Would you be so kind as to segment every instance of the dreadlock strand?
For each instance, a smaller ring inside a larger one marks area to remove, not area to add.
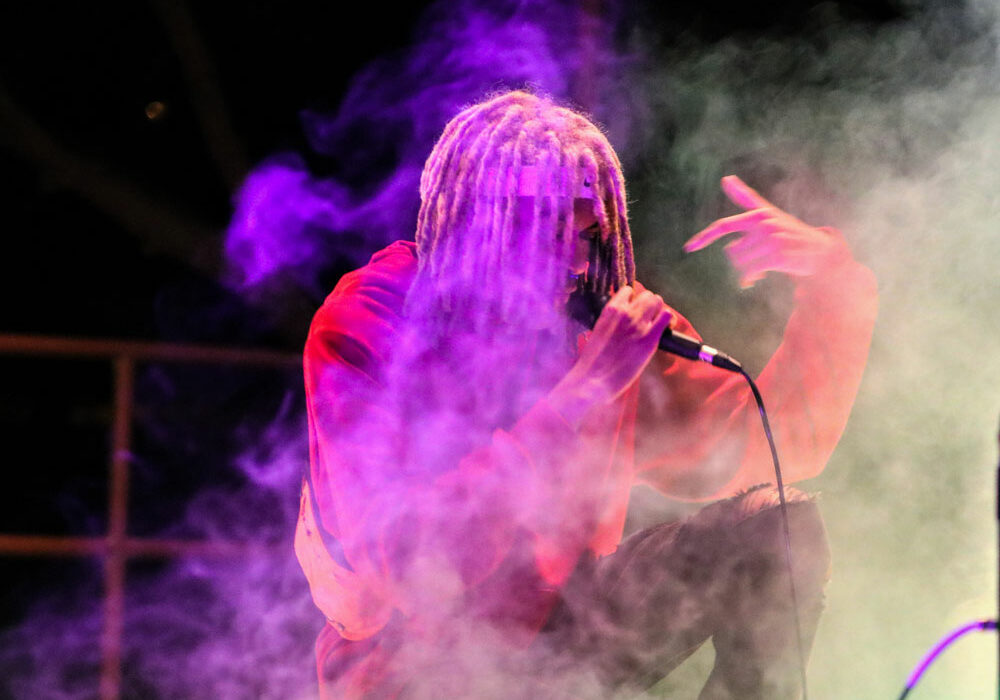
[[[540,247],[549,248],[552,252],[545,256],[546,266],[540,278],[549,282],[552,287],[545,292],[554,297],[562,288],[566,281],[565,274],[570,266],[574,242],[574,222],[575,194],[578,190],[579,173],[575,173],[569,183],[565,182],[564,171],[568,163],[573,162],[575,149],[572,144],[562,144],[555,132],[549,131],[547,141],[548,148],[547,157],[549,170],[545,189],[549,194],[548,200],[551,204],[548,217],[545,223],[547,228],[553,231],[555,235],[552,241],[538,241]],[[566,193],[567,183],[571,189]]]
[[[558,151],[558,140],[553,150],[551,141],[556,139],[545,122],[537,121],[532,124],[535,130],[532,141],[536,146],[535,160],[537,175],[533,196],[532,219],[531,229],[528,238],[528,250],[531,257],[528,268],[528,279],[539,280],[545,287],[543,294],[549,294],[553,285],[553,256],[551,252],[551,241],[542,239],[542,231],[550,227],[544,226],[543,217],[547,212],[550,217],[553,209],[551,195],[560,188],[554,179],[558,174],[552,166],[554,156],[553,151]],[[522,295],[522,310],[529,299]]]
[[[587,288],[595,291],[602,288],[602,277],[606,275],[605,266],[600,263],[601,257],[594,252],[600,251],[608,246],[611,227],[601,194],[601,182],[597,175],[599,171],[597,162],[589,142],[585,148],[580,148],[575,158],[578,174],[578,183],[575,187],[579,187],[585,178],[590,184],[593,195],[593,202],[592,209],[601,231],[593,246],[596,251],[592,250],[588,276],[590,283]]]
[[[433,227],[429,230],[421,227],[418,219],[418,257],[425,260],[429,259],[432,272],[431,277],[436,279],[441,273],[441,261],[438,256],[431,254],[438,246],[450,223],[448,212],[451,208],[451,200],[454,195],[454,188],[445,186],[454,174],[454,170],[450,165],[459,149],[458,145],[468,131],[476,122],[477,112],[473,111],[453,129],[446,129],[427,162],[432,172],[427,181],[427,190],[422,192],[422,211],[425,206],[433,206],[436,214]],[[424,227],[428,223],[425,218]]]
[[[476,134],[468,135],[466,140],[459,144],[463,152],[457,168],[453,169],[453,178],[445,185],[456,193],[449,214],[449,224],[455,233],[454,229],[466,229],[466,235],[471,224],[473,229],[480,213],[481,178],[484,170],[481,155],[491,138],[504,122],[491,124],[483,119],[488,126]],[[461,215],[471,206],[472,210],[471,219],[467,219]],[[458,236],[452,235],[449,244],[454,244]],[[449,256],[449,263],[457,262]],[[449,245],[450,249],[454,250],[454,245]]]
[[[620,163],[609,143],[602,137],[596,141],[595,145],[601,160],[606,164],[601,179],[601,199],[605,202],[610,201],[612,210],[609,218],[613,222],[612,229],[614,239],[612,243],[615,250],[615,257],[612,275],[612,285],[616,288],[626,283],[631,283],[634,278],[634,264],[631,260],[631,244],[627,220],[627,210],[624,195],[624,184],[621,176]]]
[[[452,172],[451,163],[457,154],[460,158],[461,152],[457,145],[461,143],[469,130],[478,122],[479,110],[471,110],[468,114],[461,115],[449,123],[433,150],[421,178],[421,197],[426,196],[433,191],[441,192],[442,178]]]
[[[457,133],[467,130],[475,120],[476,112],[460,115],[448,123],[435,145],[427,164],[421,175],[420,186],[420,192],[422,196],[436,185],[441,173],[447,166],[454,152],[450,145],[454,142]]]
[[[510,178],[515,184],[515,190],[508,195],[507,209],[504,216],[503,237],[506,244],[499,260],[498,271],[502,283],[509,270],[514,270],[513,257],[518,251],[516,244],[518,209],[518,188],[522,172],[525,165],[527,145],[527,135],[523,129],[516,140],[513,156],[513,161],[509,170]],[[501,316],[505,322],[511,320],[516,298],[504,284],[500,299],[501,305]]]
[[[631,284],[634,280],[635,274],[635,268],[631,236],[628,229],[627,212],[627,205],[625,197],[624,184],[620,169],[612,168],[609,173],[614,195],[613,199],[618,231],[617,244],[624,282]]]
[[[510,178],[511,164],[519,144],[524,142],[519,132],[513,140],[507,139],[499,149],[495,175],[490,192],[492,201],[491,218],[488,225],[489,235],[485,249],[481,252],[485,268],[484,281],[491,294],[502,296],[502,281],[500,274],[507,247],[507,229],[512,225],[509,215],[517,201],[517,193],[508,191]]]
[[[497,139],[503,137],[510,125],[519,115],[516,110],[509,110],[493,128],[484,131],[470,146],[472,161],[479,164],[471,197],[474,201],[473,213],[470,228],[472,246],[466,245],[466,254],[463,259],[461,276],[463,280],[469,281],[484,275],[484,261],[481,251],[488,249],[489,242],[492,237],[492,218],[496,204],[487,194],[486,177],[496,177],[495,159],[486,159],[483,154],[491,153],[495,150]]]
[[[568,211],[561,211],[559,221],[561,228],[559,239],[559,252],[558,256],[564,267],[568,267],[575,250],[575,246],[580,244],[576,239],[578,234],[575,227],[575,194],[580,191],[586,177],[578,168],[574,168],[574,174],[570,186]],[[577,164],[580,158],[579,149],[568,143],[562,151],[562,158],[559,166],[561,171],[570,163]]]
[[[542,271],[539,267],[543,262],[540,257],[539,242],[539,233],[542,227],[542,218],[548,210],[548,198],[551,192],[552,182],[551,153],[545,149],[545,143],[539,135],[533,134],[531,140],[534,146],[533,160],[535,173],[534,184],[534,189],[530,194],[532,206],[532,223],[528,238],[532,255],[532,263],[536,273]],[[536,129],[541,128],[541,124],[532,124]]]
[[[570,264],[575,238],[574,197],[586,179],[595,197],[593,211],[601,227],[601,241],[592,248],[590,271],[585,282],[589,288],[606,290],[634,277],[634,263],[620,162],[604,135],[584,117],[529,93],[516,91],[496,96],[467,108],[449,122],[426,164],[420,183],[422,205],[417,221],[418,271],[413,294],[428,294],[427,307],[450,308],[455,303],[480,305],[466,310],[472,323],[489,312],[483,304],[498,304],[502,318],[515,323],[530,310],[527,295],[515,285],[504,284],[511,273],[521,280],[533,280],[540,294],[564,284],[559,268]],[[537,169],[531,223],[518,223],[518,196],[523,170],[530,165]],[[475,278],[482,288],[480,295],[463,293],[456,303],[457,285],[467,285]]]
[[[446,286],[445,295],[449,300],[453,299],[454,285],[462,283],[461,278],[456,278],[457,267],[469,247],[462,237],[468,235],[467,214],[470,203],[469,199],[475,196],[475,192],[469,192],[468,180],[469,160],[463,156],[453,174],[443,185],[449,201],[441,226],[439,246],[434,250],[438,259],[438,273],[443,278],[447,276],[447,280],[441,280]]]

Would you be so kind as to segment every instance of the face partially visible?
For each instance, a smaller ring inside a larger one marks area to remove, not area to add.
[[[592,249],[601,232],[597,218],[593,210],[593,203],[591,199],[576,198],[574,202],[574,214],[573,229],[574,241],[573,252],[563,297],[559,301],[559,307],[564,306],[572,293],[587,273]]]
[[[557,284],[558,296],[554,301],[556,308],[561,309],[565,306],[571,294],[576,290],[588,271],[592,247],[601,234],[599,223],[593,209],[593,201],[586,198],[575,198],[574,204],[572,232],[573,240],[573,250],[567,266],[560,273],[563,279]],[[524,233],[530,231],[533,222],[534,198],[528,197],[519,197],[519,207],[518,228]],[[553,241],[561,241],[562,231],[554,230],[551,235]]]

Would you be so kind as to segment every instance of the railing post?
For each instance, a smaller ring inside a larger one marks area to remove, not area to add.
[[[126,557],[125,547],[127,532],[129,476],[134,388],[135,359],[124,353],[114,359],[114,411],[109,480],[109,499],[107,549],[104,566],[105,584],[104,615],[101,643],[102,656],[100,686],[100,700],[119,700],[122,674],[122,637],[124,624]]]
[[[220,364],[230,366],[258,366],[280,368],[301,367],[301,356],[279,351],[110,339],[88,339],[0,333],[0,356],[13,356],[111,359],[113,363],[114,405],[109,464],[109,498],[107,531],[103,537],[51,536],[0,533],[0,556],[104,556],[104,586],[99,693],[100,700],[119,700],[122,694],[126,568],[130,557],[176,557],[190,555],[212,557],[246,557],[274,553],[274,547],[243,542],[188,540],[167,540],[154,537],[129,539],[128,534],[128,514],[134,396],[134,373],[137,364],[147,362]],[[279,545],[280,551],[286,551],[286,545]]]

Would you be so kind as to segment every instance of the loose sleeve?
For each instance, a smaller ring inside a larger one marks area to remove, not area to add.
[[[816,476],[822,471],[845,428],[865,367],[877,309],[877,286],[873,273],[866,267],[850,259],[796,283],[794,309],[787,323],[782,342],[757,379],[773,429],[785,481],[792,482]],[[770,453],[753,397],[743,377],[710,366],[659,354],[641,380],[636,459],[637,478],[678,499],[701,500],[723,497],[753,485],[775,481]],[[687,321],[682,319],[680,330],[695,334]]]
[[[332,565],[339,574],[348,569],[355,578],[352,582],[368,587],[367,604],[373,606],[372,620],[354,626],[377,627],[394,607],[411,616],[429,608],[451,605],[498,570],[514,548],[541,538],[574,559],[586,547],[588,532],[567,524],[582,522],[572,511],[586,507],[577,490],[566,486],[578,480],[586,460],[577,459],[580,447],[576,432],[542,399],[507,430],[496,430],[444,469],[425,470],[408,437],[412,426],[406,426],[385,386],[383,349],[378,339],[390,331],[378,324],[391,323],[383,309],[366,297],[360,307],[351,299],[329,301],[314,322],[304,353],[311,454],[311,488],[323,530],[342,550],[340,562],[325,561],[312,567],[318,572]],[[339,581],[328,575],[322,584],[335,588],[353,585],[344,574]],[[356,593],[342,596],[326,594],[325,599],[360,599]],[[328,603],[327,618],[350,618],[342,611],[330,611]],[[321,607],[317,590],[323,585],[313,585],[314,598]],[[309,558],[305,541],[300,560]],[[319,547],[322,538],[316,536],[311,543]]]

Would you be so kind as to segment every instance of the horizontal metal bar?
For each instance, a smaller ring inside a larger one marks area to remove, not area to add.
[[[148,342],[112,339],[90,339],[23,334],[0,334],[0,354],[17,355],[53,355],[58,356],[108,358],[126,356],[141,361],[212,363],[274,366],[299,366],[302,360],[301,355],[276,351],[190,344]]]
[[[133,557],[152,557],[200,556],[216,558],[231,558],[264,555],[279,553],[291,553],[291,542],[270,545],[266,544],[228,541],[166,540],[130,538],[125,541],[124,548],[127,555]]]
[[[288,543],[272,545],[227,541],[127,538],[121,545],[122,554],[131,557],[164,558],[182,556],[200,556],[216,558],[230,558],[287,552],[292,550]],[[63,537],[57,536],[0,534],[0,555],[27,556],[93,556],[105,555],[112,551],[111,539],[102,537]]]
[[[102,554],[107,550],[107,544],[105,538],[63,537],[32,535],[0,535],[0,555],[63,555],[76,556]]]

